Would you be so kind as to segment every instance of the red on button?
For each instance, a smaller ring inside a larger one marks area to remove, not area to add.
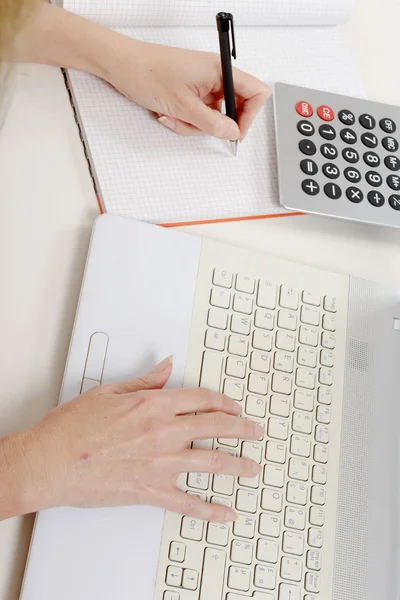
[[[330,121],[334,119],[334,112],[329,106],[323,105],[317,109],[317,113],[320,118],[326,121]]]
[[[313,109],[310,103],[303,101],[301,101],[296,104],[296,110],[298,114],[304,117],[308,117],[312,116],[313,112]]]

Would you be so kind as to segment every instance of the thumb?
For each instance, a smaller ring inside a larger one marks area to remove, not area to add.
[[[185,108],[182,114],[177,115],[178,118],[187,122],[209,135],[228,140],[238,140],[241,134],[238,126],[234,121],[217,110],[207,106],[198,96],[194,96],[191,100],[185,104]]]
[[[147,374],[142,377],[137,378],[114,385],[114,392],[118,394],[129,393],[133,393],[141,390],[160,389],[166,384],[171,374],[173,365],[173,357],[171,356],[166,358],[157,365]]]

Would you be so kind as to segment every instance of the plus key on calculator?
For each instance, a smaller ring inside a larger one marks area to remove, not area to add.
[[[280,196],[280,202],[287,209],[359,221],[371,224],[400,227],[400,107],[388,105],[276,82],[274,99]]]

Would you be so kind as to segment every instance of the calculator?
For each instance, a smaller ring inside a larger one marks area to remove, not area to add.
[[[400,163],[399,142],[395,134],[400,135],[400,108],[370,101],[315,90],[276,82],[274,98],[280,202],[286,209],[359,221],[365,223],[395,227],[400,227]]]

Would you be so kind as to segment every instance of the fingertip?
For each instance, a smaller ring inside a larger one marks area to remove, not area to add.
[[[242,407],[238,401],[233,400],[233,412],[237,415],[241,415],[242,413]]]

